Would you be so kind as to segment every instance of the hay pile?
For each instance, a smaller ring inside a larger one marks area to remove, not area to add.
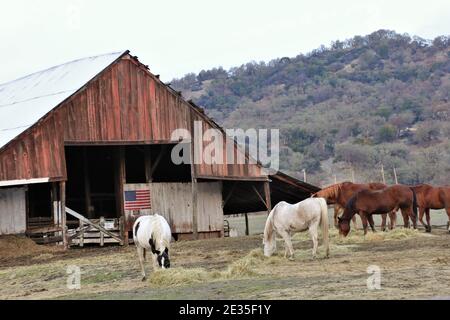
[[[0,259],[5,259],[18,258],[26,256],[38,256],[44,254],[50,254],[55,252],[61,250],[60,248],[41,245],[36,244],[34,241],[26,237],[20,236],[9,235],[0,237]]]
[[[277,257],[265,258],[261,249],[254,249],[247,255],[229,264],[225,270],[219,271],[208,271],[203,268],[185,268],[181,267],[166,269],[159,269],[151,273],[149,281],[152,286],[159,287],[166,287],[184,285],[214,281],[245,278],[259,276],[259,273],[254,269],[262,263],[272,263],[280,258]]]
[[[408,229],[400,227],[396,227],[398,228],[384,232],[378,230],[374,234],[370,229],[365,237],[363,230],[357,230],[351,229],[350,233],[345,237],[340,236],[338,231],[336,228],[330,229],[329,236],[330,234],[330,243],[343,244],[357,244],[367,242],[376,242],[385,241],[402,240],[420,237],[433,236],[415,229]],[[308,232],[303,233],[297,233],[291,238],[295,241],[312,241]],[[321,239],[321,235],[319,235],[319,239]],[[282,240],[279,241],[283,242]]]

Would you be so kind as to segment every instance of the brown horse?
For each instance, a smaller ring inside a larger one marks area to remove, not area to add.
[[[338,226],[340,234],[346,236],[350,230],[350,224],[349,222],[356,213],[359,213],[361,217],[364,216],[373,221],[372,214],[382,214],[386,212],[395,212],[400,208],[403,216],[409,216],[413,222],[414,229],[416,228],[417,216],[417,199],[415,191],[408,186],[402,185],[394,185],[381,190],[374,191],[370,190],[363,190],[355,194],[348,202],[342,216],[338,218]],[[367,222],[364,218],[363,222],[364,234],[367,234]],[[409,227],[409,220],[405,220],[405,227]]]
[[[346,181],[346,182],[340,183],[329,186],[316,193],[311,196],[316,197],[321,197],[326,199],[328,204],[334,204],[334,222],[336,227],[338,227],[338,217],[340,212],[343,211],[347,203],[353,195],[354,196],[357,192],[364,190],[379,190],[383,189],[388,186],[382,183],[378,183],[358,184]],[[389,214],[391,223],[390,224],[390,229],[393,229],[395,226],[393,222],[395,221],[395,213],[390,212]],[[384,231],[386,227],[386,222],[387,212],[382,215],[382,220],[381,229]],[[355,216],[351,217],[356,229],[356,218]],[[372,230],[374,228],[373,223],[371,223]],[[362,220],[366,218],[361,216]]]
[[[421,184],[416,186],[410,187],[415,191],[417,195],[417,200],[419,208],[419,220],[425,228],[427,232],[431,232],[430,209],[445,209],[448,216],[449,221],[446,226],[450,232],[450,187],[447,186],[443,187],[434,187],[430,185],[426,184]],[[423,221],[424,212],[426,216],[427,223],[425,224]]]

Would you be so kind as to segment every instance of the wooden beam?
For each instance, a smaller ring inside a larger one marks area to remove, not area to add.
[[[124,185],[126,182],[126,178],[125,155],[125,149],[123,146],[119,146],[119,149],[117,154],[116,169],[116,199],[117,204],[118,216],[123,218],[124,227],[121,235],[123,239],[124,245],[128,245],[128,236],[127,221],[124,208]]]
[[[266,177],[255,177],[235,176],[218,176],[220,175],[215,176],[197,175],[196,177],[197,179],[214,180],[222,180],[241,181],[256,181],[254,182],[263,181],[268,181],[270,180]]]
[[[267,198],[265,200],[254,185],[252,185],[252,187],[255,192],[258,196],[259,198],[266,207],[268,210],[268,203],[266,202]]]
[[[245,221],[246,229],[245,233],[247,237],[249,234],[249,224],[248,217],[248,213],[245,213]]]
[[[59,212],[58,199],[58,191],[57,193],[58,187],[56,183],[52,183],[51,186],[51,206],[53,214],[54,224],[54,225],[59,227],[61,224],[60,216]]]
[[[91,219],[93,218],[93,212],[91,212],[91,193],[90,186],[89,167],[87,153],[87,147],[83,147],[83,170],[84,180],[85,200],[85,211],[87,215],[88,218]]]
[[[82,221],[86,224],[91,226],[106,234],[115,239],[119,241],[122,241],[122,239],[118,236],[111,232],[107,230],[99,224],[96,224],[91,221],[85,217],[80,214],[69,208],[65,207],[65,212],[76,218],[81,221]]]
[[[232,195],[237,184],[238,183],[234,182],[231,188],[231,189],[225,198],[223,202],[223,206],[224,208],[227,202],[228,202]]]
[[[271,201],[270,184],[269,182],[264,182],[264,189],[267,207],[268,214],[270,214],[270,213],[272,209]]]
[[[194,156],[195,139],[194,132],[195,128],[194,127],[194,119],[191,112],[190,122],[192,139],[190,145],[190,156],[191,176],[192,198],[192,217],[193,221],[192,225],[193,229],[193,238],[198,240],[198,228],[197,195],[197,183]]]
[[[61,181],[59,185],[60,187],[60,198],[61,214],[61,218],[62,236],[64,249],[67,250],[69,246],[69,241],[67,231],[67,222],[66,213],[64,209],[66,204],[66,185],[65,181]]]

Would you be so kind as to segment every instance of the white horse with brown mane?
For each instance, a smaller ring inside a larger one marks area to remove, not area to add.
[[[329,233],[328,210],[326,200],[322,198],[310,198],[295,204],[290,204],[284,201],[280,202],[273,208],[268,217],[265,225],[263,243],[265,256],[271,256],[276,250],[276,232],[285,240],[285,258],[289,253],[289,259],[292,260],[294,256],[294,252],[291,240],[291,234],[308,230],[311,236],[313,243],[313,249],[312,254],[315,259],[318,246],[318,232],[319,224],[322,228],[323,243],[326,251],[326,257],[329,257]]]

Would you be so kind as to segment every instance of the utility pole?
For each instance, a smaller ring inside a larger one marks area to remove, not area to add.
[[[398,177],[397,176],[396,169],[397,168],[393,167],[394,176],[395,180],[395,183],[398,184]]]
[[[352,182],[355,183],[355,177],[353,167],[351,169]]]
[[[301,170],[303,171],[304,182],[308,182],[306,180],[306,170],[305,169]]]
[[[385,179],[384,168],[383,164],[381,164],[381,168],[382,180],[384,184],[386,183]]]
[[[337,184],[337,176],[335,173],[334,178],[334,183]]]

